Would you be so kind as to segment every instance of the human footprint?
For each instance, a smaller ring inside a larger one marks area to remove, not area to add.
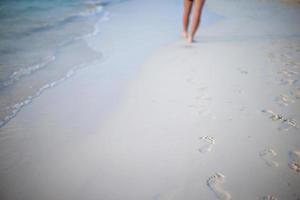
[[[295,97],[294,98],[299,100],[300,98],[300,88],[297,88],[297,89],[289,93],[291,93],[291,96]]]
[[[278,167],[279,165],[275,160],[274,162],[274,157],[278,156],[277,155],[277,153],[272,149],[266,149],[259,153],[260,156],[265,162],[268,166],[273,167]]]
[[[296,102],[292,99],[292,95],[281,94],[280,96],[276,98],[277,103],[282,106],[287,106],[291,103],[292,103]]]
[[[284,69],[278,72],[280,73],[286,77],[290,77],[294,76],[298,74],[298,72],[286,69]]]
[[[293,170],[298,173],[300,172],[300,151],[295,150],[290,152],[289,153],[289,162],[288,166]]]
[[[271,110],[262,110],[263,113],[267,113],[272,120],[275,121],[281,121],[281,123],[279,127],[279,130],[288,130],[292,127],[298,129],[299,129],[299,127],[295,119],[291,118],[288,118],[284,116],[281,114],[276,113]]]
[[[288,78],[290,79],[282,79],[280,80],[281,84],[282,85],[286,85],[290,86],[295,85],[298,81],[298,79],[292,79]]]
[[[219,186],[225,182],[225,177],[224,175],[220,173],[217,173],[212,176],[208,178],[207,183],[208,187],[213,191],[216,197],[220,200],[228,200],[232,199],[231,194],[222,188],[223,187]]]
[[[203,153],[210,152],[211,151],[213,146],[215,143],[215,141],[213,137],[209,136],[203,136],[205,137],[200,137],[200,142],[201,142],[199,150],[202,154]]]

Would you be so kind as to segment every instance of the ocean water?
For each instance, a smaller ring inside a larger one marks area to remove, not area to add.
[[[24,106],[28,104],[46,90],[58,84],[74,74],[76,70],[89,64],[101,60],[101,54],[90,49],[84,41],[85,37],[94,37],[99,31],[99,23],[108,19],[108,12],[104,9],[112,4],[121,2],[118,0],[24,0],[0,0],[0,23],[1,27],[0,32],[0,127],[4,125],[18,113]]]

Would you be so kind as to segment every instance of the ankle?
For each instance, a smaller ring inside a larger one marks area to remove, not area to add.
[[[187,39],[188,37],[188,32],[184,30],[183,29],[182,36]]]
[[[187,40],[189,43],[193,43],[194,41],[194,36],[192,35],[188,35]]]

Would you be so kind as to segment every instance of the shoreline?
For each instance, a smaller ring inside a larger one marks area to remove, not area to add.
[[[49,62],[31,67],[27,69],[23,69],[16,73],[15,77],[8,82],[7,88],[3,88],[1,95],[2,100],[1,103],[2,109],[0,119],[0,128],[4,126],[21,112],[23,108],[30,104],[38,97],[47,90],[57,86],[75,74],[80,73],[80,69],[87,67],[96,65],[102,67],[101,63],[113,56],[113,54],[126,50],[128,44],[138,48],[128,51],[127,56],[130,57],[134,54],[137,54],[135,60],[128,63],[125,57],[120,58],[126,61],[126,66],[115,70],[125,72],[129,80],[138,69],[138,65],[142,63],[144,58],[158,47],[173,41],[177,39],[177,30],[174,25],[181,19],[177,16],[177,20],[161,15],[165,20],[157,26],[164,27],[164,30],[157,31],[154,26],[138,28],[134,27],[130,28],[122,26],[127,23],[132,25],[131,20],[121,20],[119,15],[123,13],[126,15],[126,10],[130,9],[127,4],[128,2],[116,4],[116,2],[103,9],[99,18],[94,26],[94,31],[77,39],[72,39],[71,44],[60,45],[51,58]],[[111,27],[121,27],[126,32],[144,32],[138,41],[131,37],[117,32],[115,34]],[[206,26],[220,20],[220,16],[214,14],[210,11],[205,11],[204,15],[205,21],[204,26]],[[121,65],[117,62],[111,64],[111,66],[103,67],[104,71],[112,73],[115,77],[111,84],[119,84],[118,72],[114,72],[110,69],[115,65]],[[144,18],[146,23],[158,23],[158,18],[148,19],[150,14]],[[174,3],[171,10],[179,11],[179,6]],[[155,36],[152,42],[142,41]],[[134,70],[130,65],[136,66]],[[166,2],[161,6],[166,7]],[[142,23],[141,20],[135,23]],[[107,86],[112,88],[115,86]],[[75,57],[72,60],[71,56]],[[168,22],[172,24],[167,25]],[[109,19],[111,16],[113,19]]]

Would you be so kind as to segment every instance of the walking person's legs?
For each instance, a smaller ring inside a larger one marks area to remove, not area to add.
[[[191,33],[190,33],[188,38],[188,42],[192,43],[194,39],[194,37],[198,29],[200,22],[201,18],[202,10],[204,3],[205,0],[193,0],[195,1],[193,7],[194,11],[193,15],[193,19],[191,29]]]
[[[184,0],[184,5],[183,22],[183,34],[182,32],[183,37],[188,38],[188,32],[189,24],[189,20],[192,8],[193,0]]]
[[[198,29],[201,19],[202,10],[205,0],[184,0],[184,5],[183,24],[183,36],[187,39],[189,43],[192,43],[194,39],[194,37]],[[193,16],[191,28],[190,32],[188,31],[189,27],[189,18],[192,11],[193,9]]]

